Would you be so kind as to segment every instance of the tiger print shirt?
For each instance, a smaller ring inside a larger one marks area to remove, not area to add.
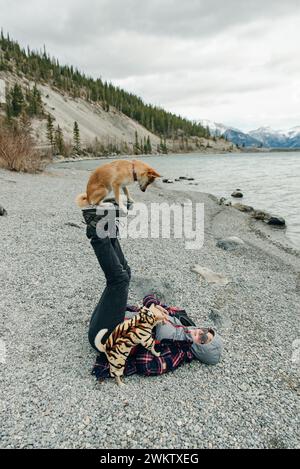
[[[126,362],[124,375],[129,376],[135,374],[146,376],[160,375],[169,371],[173,371],[183,364],[191,362],[195,358],[191,350],[191,342],[164,340],[156,345],[155,349],[161,353],[160,357],[156,357],[149,351],[140,345],[134,348],[131,353]],[[106,356],[102,353],[97,358],[92,373],[98,380],[104,379],[110,377],[109,365]],[[163,305],[171,315],[180,310],[179,308]],[[128,307],[128,311],[138,311],[138,309],[134,307]],[[147,298],[148,302],[147,307],[150,306],[148,298],[150,297],[145,297],[144,304],[145,306],[145,299]]]

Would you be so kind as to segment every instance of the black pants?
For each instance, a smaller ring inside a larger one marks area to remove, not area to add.
[[[101,268],[105,274],[106,280],[106,287],[92,315],[89,328],[89,342],[95,349],[94,340],[100,329],[108,329],[108,333],[104,336],[103,343],[118,324],[124,321],[127,302],[129,285],[131,276],[131,272],[121,248],[118,238],[98,238],[96,234],[91,238],[91,243]]]

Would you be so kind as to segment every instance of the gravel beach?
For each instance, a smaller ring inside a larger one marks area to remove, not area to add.
[[[219,206],[214,198],[208,194],[173,190],[160,182],[143,194],[134,188],[133,195],[137,201],[172,202],[186,199],[205,203],[205,242],[201,250],[185,250],[183,239],[138,239],[121,240],[133,274],[129,303],[141,302],[143,293],[152,288],[161,293],[167,302],[184,307],[197,324],[214,326],[224,338],[224,351],[221,363],[213,367],[206,366],[195,360],[172,373],[150,378],[135,376],[126,378],[126,387],[119,389],[111,379],[99,384],[91,374],[96,355],[87,340],[89,318],[104,287],[104,279],[85,234],[80,210],[74,204],[75,196],[85,188],[89,171],[56,168],[41,175],[15,174],[0,170],[0,203],[7,211],[7,217],[0,217],[2,250],[0,260],[0,376],[0,447],[6,448],[300,448],[299,400],[300,342],[299,302],[300,298],[300,254],[280,244],[283,233],[267,227],[230,207]],[[229,278],[228,284],[212,284],[199,280],[199,275],[191,270],[197,264]],[[240,237],[245,243],[234,250],[226,251],[216,246],[217,241],[228,236]]]

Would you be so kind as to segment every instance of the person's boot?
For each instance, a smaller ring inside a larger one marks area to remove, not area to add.
[[[108,236],[111,235],[116,238],[118,233],[117,219],[123,216],[126,216],[126,214],[120,210],[118,205],[114,199],[105,199],[101,205],[88,207],[82,210],[83,217],[87,226],[86,234],[89,239],[97,235],[97,225],[100,220],[106,217],[111,224],[110,228],[114,229],[112,234],[108,232],[108,223],[103,227],[106,232]],[[127,202],[127,210],[132,209],[132,202]]]

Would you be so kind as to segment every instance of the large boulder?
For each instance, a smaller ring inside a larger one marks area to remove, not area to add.
[[[231,251],[235,250],[239,248],[245,244],[243,240],[235,236],[231,236],[220,240],[219,239],[216,245],[220,248],[227,251]]]

